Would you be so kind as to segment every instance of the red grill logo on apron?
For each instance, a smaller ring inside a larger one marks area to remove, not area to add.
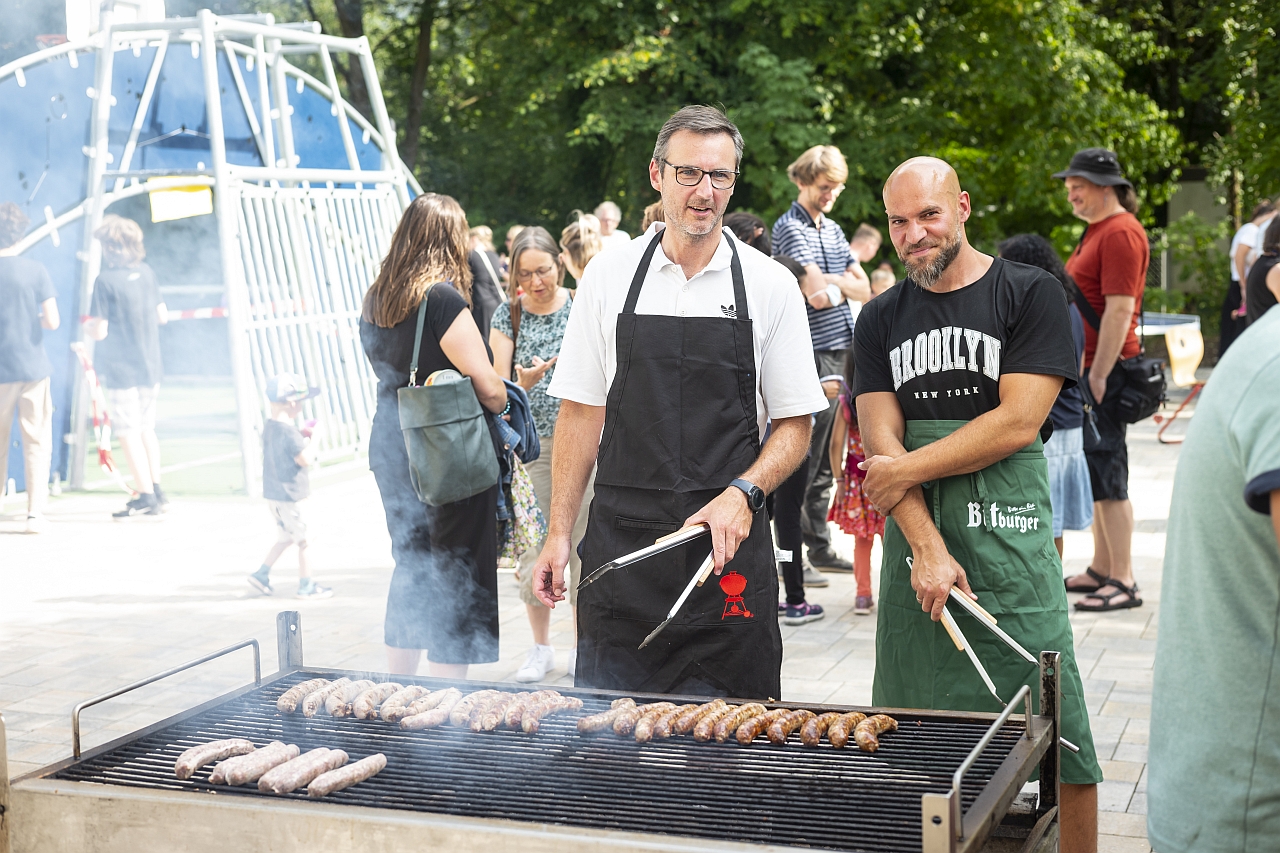
[[[726,595],[725,605],[722,615],[722,619],[731,616],[750,618],[754,615],[746,608],[744,600],[741,594],[747,585],[747,581],[745,577],[735,571],[731,571],[720,578],[719,585]]]

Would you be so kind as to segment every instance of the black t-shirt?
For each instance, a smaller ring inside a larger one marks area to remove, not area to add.
[[[390,328],[382,328],[361,319],[359,326],[362,346],[378,380],[377,403],[372,432],[391,431],[398,437],[400,431],[397,390],[408,385],[416,332],[418,306],[414,306],[405,320]],[[465,300],[450,284],[442,282],[432,286],[429,292],[427,314],[419,360],[417,383],[422,384],[431,373],[443,369],[457,369],[442,351],[439,341],[460,313],[468,308]]]
[[[1084,415],[1083,407],[1084,403],[1081,390],[1076,384],[1065,384],[1049,413],[1055,430],[1082,428]],[[1076,305],[1069,305],[1069,314],[1071,323],[1072,335],[1076,353],[1076,365],[1080,364],[1085,346],[1084,321]]]
[[[298,428],[292,424],[271,418],[265,423],[263,433],[263,495],[266,499],[282,501],[299,501],[309,496],[309,475],[307,469],[297,463],[296,456],[306,448],[306,439]]]
[[[40,320],[40,307],[43,302],[56,296],[49,274],[43,265],[30,259],[14,256],[0,257],[0,383],[35,382],[51,375],[51,365],[42,345],[43,332]]]
[[[104,385],[114,389],[154,386],[160,382],[163,373],[160,355],[158,306],[162,303],[154,273],[148,265],[143,263],[133,267],[104,269],[95,283],[89,315],[108,320],[107,337],[94,346],[94,365]]]
[[[915,285],[910,278],[865,304],[855,326],[856,393],[895,392],[907,420],[971,420],[999,406],[999,378],[1006,373],[1046,374],[1065,377],[1067,387],[1077,384],[1077,362],[1063,286],[1049,274],[1040,269],[995,258],[988,272],[974,283],[955,291],[934,294]]]
[[[469,255],[469,265],[472,275],[472,315],[487,342],[490,322],[497,308],[502,302],[500,283],[493,280],[478,250],[472,250]],[[492,253],[487,253],[496,273],[498,267],[498,258]]]
[[[1276,298],[1266,285],[1266,279],[1271,269],[1280,263],[1280,255],[1263,255],[1254,264],[1247,277],[1245,297],[1247,310],[1246,314],[1249,323],[1253,323],[1278,302]]]

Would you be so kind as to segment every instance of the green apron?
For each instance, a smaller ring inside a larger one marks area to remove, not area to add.
[[[1061,715],[1062,735],[1081,747],[1077,755],[1063,749],[1061,781],[1072,785],[1102,782],[1076,660],[1060,561],[1053,545],[1048,473],[1039,436],[1031,445],[977,473],[949,477],[924,485],[924,498],[952,557],[963,567],[980,604],[998,620],[1000,627],[1033,654],[1046,649],[1060,652]],[[889,519],[884,532],[873,698],[875,706],[997,712],[1001,710],[965,654],[956,648],[943,626],[922,611],[910,582],[912,551],[896,522]],[[1038,669],[1017,655],[965,611],[951,605],[957,623],[1007,702],[1022,684],[1030,685],[1034,704],[1038,706]],[[907,421],[904,445],[910,452],[948,435],[968,421]]]

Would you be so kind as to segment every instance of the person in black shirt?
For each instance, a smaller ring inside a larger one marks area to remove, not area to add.
[[[507,401],[506,389],[468,306],[472,286],[466,217],[458,203],[449,196],[429,193],[418,196],[404,212],[378,276],[366,295],[360,325],[361,343],[378,379],[377,404],[369,441],[369,461],[383,501],[395,565],[388,596],[384,633],[391,673],[416,674],[422,649],[427,649],[431,676],[465,678],[468,665],[498,660],[497,545],[496,515],[499,485],[464,500],[434,508],[419,501],[410,479],[409,461],[399,420],[398,389],[409,385],[419,306],[427,298],[427,310],[418,363],[418,382],[427,381],[435,371],[452,369],[471,379],[480,403],[492,413],[502,412]]]
[[[95,369],[106,391],[112,428],[122,447],[139,495],[113,516],[117,518],[160,514],[168,502],[160,486],[160,450],[155,431],[156,405],[162,373],[158,328],[167,322],[167,311],[152,269],[142,261],[145,256],[142,231],[135,221],[108,214],[94,235],[101,242],[103,269],[95,282],[89,316],[85,323],[85,335],[98,342],[94,349]]]
[[[974,668],[938,625],[953,587],[977,600],[1021,646],[1060,652],[1062,735],[1080,746],[1079,754],[1061,753],[1061,846],[1066,853],[1096,849],[1097,783],[1103,781],[1091,735],[1058,558],[1053,551],[1048,477],[1040,433],[1062,386],[1077,382],[1077,363],[1062,286],[1044,271],[984,255],[968,244],[963,227],[972,209],[953,169],[941,159],[922,157],[905,161],[886,181],[883,194],[891,239],[908,272],[907,280],[864,305],[854,335],[858,421],[866,449],[864,492],[878,510],[889,516],[884,533],[872,703],[878,706],[1000,711],[992,692],[1011,697],[1022,684],[1038,690],[1037,670],[1002,646],[983,643],[984,631],[962,609],[955,617],[969,638],[988,651],[982,659],[997,688],[990,693]]]
[[[1093,501],[1087,461],[1083,450],[1084,400],[1080,387],[1065,383],[1050,412],[1053,433],[1043,444],[1049,475],[1053,514],[1054,543],[1060,557],[1063,553],[1063,530],[1087,530],[1093,522]],[[1063,287],[1067,300],[1077,364],[1082,365],[1085,342],[1083,318],[1074,303],[1076,288],[1074,281],[1048,240],[1037,234],[1020,234],[1002,241],[998,247],[999,256],[1010,261],[1040,268],[1054,276]]]
[[[1254,264],[1247,275],[1246,288],[1247,323],[1251,324],[1276,305],[1280,295],[1280,216],[1273,218],[1264,233],[1261,248],[1262,254]]]
[[[43,513],[47,497],[53,441],[52,432],[53,406],[50,391],[51,365],[42,345],[43,331],[57,329],[60,321],[53,286],[47,270],[38,262],[17,256],[12,247],[23,237],[30,220],[16,204],[8,202],[0,206],[0,495],[7,486],[10,430],[17,410],[23,445],[27,499],[26,532],[31,533],[45,532],[48,523]]]
[[[259,569],[248,578],[250,584],[265,595],[274,594],[269,578],[272,566],[292,543],[298,547],[299,581],[297,597],[304,599],[322,599],[333,596],[330,588],[316,584],[310,575],[307,558],[307,528],[297,504],[311,494],[307,468],[315,462],[315,446],[311,443],[314,420],[301,430],[295,425],[304,401],[320,394],[320,388],[308,388],[303,377],[285,373],[270,378],[265,390],[271,407],[271,417],[263,426],[263,494],[277,527],[277,541],[270,550]]]

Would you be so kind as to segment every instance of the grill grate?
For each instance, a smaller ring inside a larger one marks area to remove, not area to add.
[[[794,741],[777,748],[761,740],[749,747],[695,743],[686,738],[640,744],[608,734],[588,738],[577,734],[574,715],[548,718],[535,736],[506,731],[480,733],[449,727],[411,733],[385,722],[279,715],[274,701],[291,685],[315,676],[337,677],[331,671],[297,671],[247,693],[57,771],[54,778],[139,787],[275,799],[249,786],[233,789],[208,784],[210,765],[185,782],[171,772],[178,753],[193,745],[222,737],[246,737],[260,746],[274,739],[297,744],[303,751],[323,745],[346,750],[353,761],[378,751],[388,756],[388,767],[375,778],[325,798],[327,802],[453,815],[851,851],[920,851],[921,794],[949,791],[951,775],[989,727],[985,722],[898,715],[900,730],[884,736],[880,751],[805,749]],[[961,806],[967,810],[1023,733],[1022,723],[1006,724],[966,777]],[[584,715],[608,708],[608,699],[589,692],[565,690],[584,699]],[[396,679],[441,688],[440,681]],[[474,682],[455,685],[467,689],[483,689]],[[305,790],[286,796],[307,800]]]

